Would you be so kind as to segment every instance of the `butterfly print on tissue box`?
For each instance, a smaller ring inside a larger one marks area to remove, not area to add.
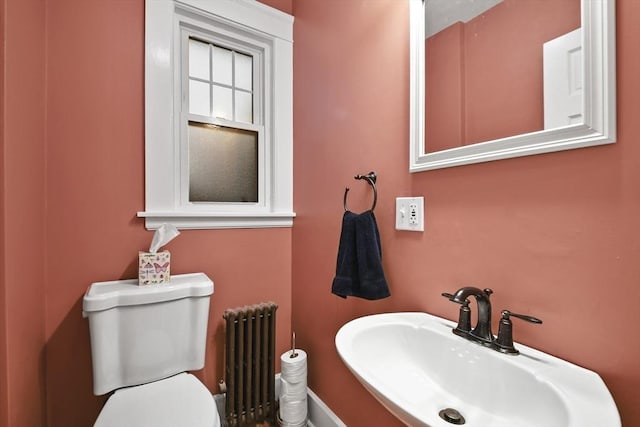
[[[170,281],[170,255],[169,251],[163,251],[155,253],[145,252],[139,252],[139,272],[138,277],[139,285],[159,284]]]

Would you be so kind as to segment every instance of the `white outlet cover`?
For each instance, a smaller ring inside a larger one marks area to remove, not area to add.
[[[424,231],[424,197],[420,196],[421,197],[396,197],[396,230],[419,231]]]

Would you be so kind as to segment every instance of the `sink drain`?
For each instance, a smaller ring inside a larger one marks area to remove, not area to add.
[[[456,425],[460,425],[465,424],[465,420],[463,416],[455,409],[451,408],[447,408],[440,411],[439,415],[441,418],[449,423]]]

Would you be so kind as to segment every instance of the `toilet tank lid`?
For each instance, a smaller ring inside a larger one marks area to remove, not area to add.
[[[190,297],[200,297],[212,295],[214,289],[212,280],[203,273],[190,273],[192,274],[173,275],[167,283],[138,286],[138,279],[98,282],[91,284],[83,299],[83,314],[86,318],[87,313],[106,310],[118,306],[141,305],[173,300]]]

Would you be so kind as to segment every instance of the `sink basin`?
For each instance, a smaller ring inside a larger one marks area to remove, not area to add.
[[[357,378],[387,409],[408,426],[449,427],[457,424],[446,421],[438,413],[451,407],[464,418],[466,427],[621,427],[621,421],[613,398],[598,374],[547,354],[517,343],[520,355],[514,356],[502,354],[454,335],[450,330],[456,325],[448,320],[424,313],[388,313],[362,317],[349,322],[338,331],[335,340],[338,353],[346,365]],[[456,412],[444,418],[459,420]]]

